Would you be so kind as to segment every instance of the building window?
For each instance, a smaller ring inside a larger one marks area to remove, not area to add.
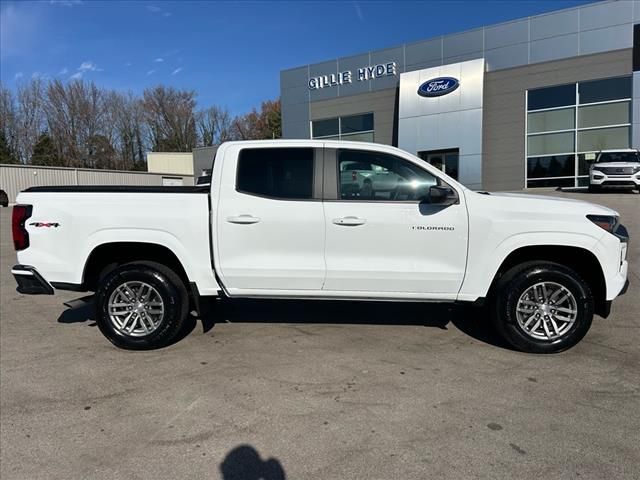
[[[374,142],[374,124],[373,113],[367,113],[358,115],[344,116],[335,118],[312,121],[312,138],[317,139],[325,139]]]
[[[313,188],[314,155],[312,148],[261,148],[257,149],[242,149],[238,161],[236,184],[237,191],[249,194],[280,199],[311,199]]]
[[[526,146],[526,187],[571,186],[580,186],[588,183],[589,159],[595,158],[595,153],[604,149],[629,148],[631,141],[631,76],[626,76],[536,89],[527,91]]]

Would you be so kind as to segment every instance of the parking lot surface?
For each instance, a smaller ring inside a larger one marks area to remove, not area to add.
[[[487,331],[481,310],[429,304],[277,301],[241,301],[219,306],[215,326],[204,329],[199,321],[187,337],[162,351],[133,352],[116,349],[97,331],[90,308],[67,309],[62,303],[82,295],[63,291],[54,296],[20,296],[9,270],[15,260],[11,240],[10,209],[0,210],[0,296],[0,477],[4,479],[372,479],[561,478],[604,479],[640,478],[640,195],[633,193],[546,193],[550,195],[567,196],[606,205],[619,211],[630,232],[630,288],[616,303],[608,320],[596,317],[588,335],[578,346],[562,354],[545,356],[513,352]]]

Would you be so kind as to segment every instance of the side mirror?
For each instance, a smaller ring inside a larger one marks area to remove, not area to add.
[[[458,203],[458,197],[456,193],[452,188],[443,186],[431,186],[429,189],[428,195],[426,200],[431,204],[435,204],[445,206],[452,205]]]

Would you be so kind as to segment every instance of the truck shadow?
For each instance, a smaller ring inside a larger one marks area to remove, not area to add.
[[[498,347],[513,350],[492,328],[487,309],[482,307],[439,303],[408,302],[343,301],[311,300],[285,300],[225,299],[215,303],[210,312],[200,317],[205,332],[214,327],[216,323],[283,323],[306,324],[350,324],[416,326],[421,326],[448,330],[450,326],[479,341]]]
[[[486,308],[456,304],[409,302],[343,301],[316,300],[250,299],[218,299],[201,315],[190,314],[185,323],[184,327],[172,344],[177,343],[198,328],[198,317],[205,333],[214,328],[216,323],[262,323],[378,325],[421,326],[448,330],[450,326],[479,341],[501,348],[514,350],[497,335],[491,325]],[[84,303],[63,311],[57,319],[58,323],[66,324],[88,322],[88,326],[95,327],[95,311],[92,303]]]

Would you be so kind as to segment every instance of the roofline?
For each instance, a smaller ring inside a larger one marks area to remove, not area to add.
[[[145,153],[148,155],[150,154],[157,155],[192,155],[192,152],[158,152],[150,151]]]
[[[446,37],[453,36],[488,28],[511,24],[520,21],[543,17],[561,12],[566,12],[580,9],[597,4],[612,3],[625,0],[595,0],[581,5],[554,10],[534,15],[512,19],[506,21],[477,27],[465,30],[457,31],[423,39],[405,42],[388,47],[373,50],[369,50],[365,52],[358,52],[351,54],[342,56],[334,57],[316,62],[304,64],[280,70],[281,73],[323,63],[330,61],[343,59],[359,55],[413,45],[431,40],[442,39]]]

